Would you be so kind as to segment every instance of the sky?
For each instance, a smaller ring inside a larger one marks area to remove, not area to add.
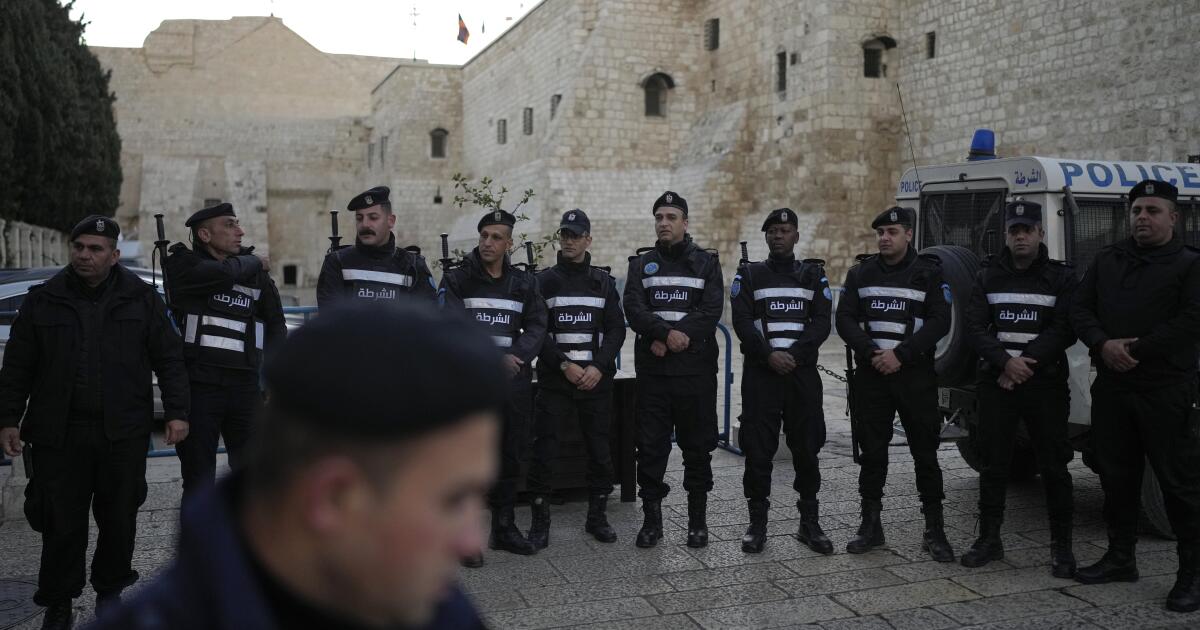
[[[94,46],[141,47],[146,36],[165,19],[227,19],[233,16],[274,15],[311,44],[323,52],[406,58],[416,58],[444,64],[464,64],[542,0],[152,0],[75,0],[70,17],[88,22],[84,36],[87,43]],[[459,13],[467,25],[470,35],[467,45],[457,41]]]

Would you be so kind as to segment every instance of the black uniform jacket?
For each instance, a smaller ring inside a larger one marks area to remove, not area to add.
[[[718,351],[715,338],[716,326],[722,314],[725,300],[722,271],[716,255],[697,246],[689,235],[675,245],[658,244],[650,251],[631,257],[623,296],[625,313],[630,326],[638,336],[635,351],[636,368],[638,372],[672,376],[683,375],[696,375],[716,372]],[[645,283],[648,276],[662,277],[676,274],[701,281],[704,285],[697,289],[698,295],[689,299],[686,314],[676,321],[668,320],[655,313],[650,296],[652,288]],[[650,348],[652,341],[666,341],[671,330],[679,330],[688,336],[691,344],[684,352],[669,352],[662,358],[654,356]]]
[[[1175,384],[1192,379],[1197,370],[1197,344],[1200,340],[1200,266],[1200,252],[1186,245],[1176,234],[1171,241],[1159,247],[1141,248],[1130,238],[1102,249],[1096,256],[1081,282],[1074,301],[1071,317],[1076,334],[1090,349],[1100,377],[1129,387],[1149,388]],[[1118,373],[1110,370],[1100,357],[1101,348],[1106,340],[1136,337],[1130,351],[1139,364],[1128,372]]]
[[[364,299],[358,296],[359,290],[371,296],[365,299],[395,300],[410,296],[420,297],[433,301],[437,296],[431,273],[423,256],[396,246],[394,235],[389,235],[389,242],[379,247],[365,245],[359,242],[330,253],[325,257],[318,279],[316,300],[319,308],[325,308],[340,299]],[[382,272],[385,276],[385,282],[372,282],[372,272]],[[348,278],[347,270],[359,271],[361,278]],[[407,286],[394,284],[394,277],[407,282]]]
[[[591,392],[601,392],[610,388],[616,369],[616,360],[626,337],[625,321],[615,281],[606,269],[591,266],[590,253],[581,264],[563,260],[560,252],[557,264],[536,274],[539,291],[546,302],[549,314],[547,332],[538,363],[538,386],[586,394],[567,381],[560,368],[563,361],[571,361],[583,367],[596,366],[604,376]],[[604,306],[578,304],[558,306],[558,298],[581,296],[602,300]],[[582,334],[591,337],[585,344],[558,343],[559,335]],[[577,351],[592,352],[592,360],[569,358],[567,352]],[[600,320],[581,325],[575,321],[581,315],[586,317],[595,314]],[[559,317],[565,317],[564,322],[557,321]]]
[[[980,358],[980,377],[994,381],[1012,356],[1022,356],[1034,359],[1034,376],[1023,385],[1064,384],[1069,376],[1066,351],[1076,340],[1069,318],[1070,306],[1076,282],[1073,269],[1061,261],[1051,260],[1043,243],[1036,258],[1029,268],[1020,271],[1013,264],[1011,251],[1006,246],[999,256],[989,258],[978,273],[965,318],[967,339]]]
[[[187,419],[189,392],[180,336],[169,319],[165,304],[153,287],[119,264],[110,272],[116,274],[103,318],[100,367],[104,385],[103,426],[110,441],[148,436],[153,426],[152,369],[158,376],[166,419]],[[82,335],[80,312],[76,304],[84,298],[69,287],[66,267],[46,282],[30,290],[12,326],[0,373],[0,427],[20,427],[23,441],[61,447],[66,433]]]

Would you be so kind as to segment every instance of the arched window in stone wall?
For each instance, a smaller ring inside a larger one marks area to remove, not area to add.
[[[897,46],[895,40],[886,35],[876,35],[863,43],[864,76],[868,78],[882,78],[887,76],[887,51]]]
[[[666,115],[668,91],[674,87],[674,81],[670,76],[664,73],[659,72],[651,75],[643,81],[642,85],[645,95],[645,116],[662,117]]]
[[[431,158],[446,158],[448,133],[445,129],[437,128],[430,132],[431,149],[430,154]]]

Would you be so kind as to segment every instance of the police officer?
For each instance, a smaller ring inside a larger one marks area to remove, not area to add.
[[[816,552],[830,554],[834,547],[819,525],[818,495],[821,479],[817,456],[826,438],[822,401],[822,386],[816,367],[819,349],[831,331],[832,296],[821,260],[797,261],[793,251],[799,239],[797,215],[787,207],[770,212],[762,227],[769,252],[768,260],[743,266],[731,285],[731,303],[734,327],[745,357],[742,384],[743,413],[741,419],[740,442],[746,457],[743,484],[751,522],[742,541],[743,552],[760,553],[765,545],[773,458],[777,450],[781,423],[790,449],[795,473],[793,488],[801,495],[797,505],[801,518],[797,538]]]
[[[1075,283],[1074,271],[1063,262],[1050,260],[1043,238],[1041,205],[1030,201],[1009,202],[1005,210],[1006,246],[999,255],[985,260],[965,314],[966,338],[980,357],[977,390],[979,415],[978,440],[986,456],[979,484],[980,536],[960,560],[965,567],[978,567],[1003,558],[1004,549],[1000,535],[1009,470],[1018,423],[1022,419],[1034,447],[1046,493],[1051,533],[1051,572],[1055,577],[1072,578],[1076,565],[1071,546],[1073,487],[1067,465],[1073,456],[1067,429],[1070,406],[1068,383],[1069,369],[1065,352],[1075,339],[1069,319],[1069,307]]]
[[[231,468],[240,465],[241,452],[262,399],[259,382],[259,369],[264,352],[274,349],[287,336],[279,293],[268,274],[268,262],[241,245],[244,233],[230,204],[223,203],[195,212],[184,224],[191,229],[192,250],[181,243],[172,246],[164,265],[173,316],[183,336],[184,352],[191,384],[191,438],[176,448],[180,460],[185,501],[201,486],[214,481],[218,438],[223,436]]]
[[[503,365],[509,378],[510,398],[504,409],[500,447],[500,473],[487,499],[492,513],[489,547],[523,555],[535,554],[537,549],[515,525],[514,508],[521,469],[527,454],[532,397],[532,362],[541,349],[547,329],[546,305],[540,296],[534,275],[511,264],[508,253],[512,246],[512,232],[517,218],[507,211],[495,210],[484,214],[477,224],[479,235],[478,246],[464,258],[461,264],[447,271],[439,289],[439,298],[447,308],[464,311],[490,334],[494,343],[503,352]],[[466,558],[465,565],[474,567],[482,565],[482,553]]]
[[[168,444],[184,441],[188,434],[188,389],[180,339],[167,318],[166,307],[153,288],[119,263],[118,224],[96,214],[80,222],[70,233],[70,264],[42,285],[31,288],[11,329],[0,371],[0,444],[9,456],[21,455],[23,439],[32,472],[26,491],[25,511],[31,528],[42,533],[41,563],[34,602],[47,608],[43,628],[70,628],[73,617],[71,600],[81,594],[85,581],[85,556],[89,535],[89,507],[99,528],[90,581],[97,594],[97,608],[102,615],[139,576],[132,566],[137,512],[146,497],[146,445],[153,426],[152,371],[158,375]]]
[[[592,241],[590,220],[581,209],[564,212],[559,228],[560,248],[556,265],[537,274],[537,284],[548,310],[547,334],[538,360],[538,390],[535,403],[535,438],[527,487],[533,494],[531,527],[528,538],[535,547],[544,548],[549,544],[550,515],[546,496],[551,490],[551,463],[557,452],[557,425],[572,414],[578,418],[588,458],[587,475],[590,501],[584,530],[601,542],[614,542],[617,536],[606,519],[606,504],[613,487],[609,429],[611,415],[613,378],[616,371],[616,362],[626,336],[625,325],[615,281],[606,268],[592,266],[589,250]]]
[[[405,628],[483,630],[482,620],[455,582],[459,557],[479,545],[482,496],[494,473],[498,409],[506,393],[498,352],[477,328],[417,300],[402,304],[343,304],[299,328],[268,360],[264,373],[270,398],[247,452],[246,464],[183,509],[178,555],[159,577],[114,614],[100,617],[97,630],[252,630]],[[324,369],[325,365],[352,366],[356,369]]]
[[[1162,180],[1144,180],[1129,190],[1131,237],[1099,251],[1078,288],[1071,316],[1076,333],[1091,352],[1098,373],[1092,388],[1091,444],[1105,494],[1104,516],[1108,527],[1109,547],[1099,562],[1076,571],[1077,582],[1092,583],[1138,580],[1138,571],[1134,554],[1143,472],[1147,460],[1157,478],[1177,544],[1179,566],[1176,583],[1167,597],[1166,608],[1186,613],[1200,608],[1200,463],[1200,412],[1197,408],[1197,347],[1200,331],[1200,252],[1185,245],[1175,228],[1179,218],[1176,187]]]
[[[855,355],[855,401],[857,438],[861,445],[859,489],[862,500],[862,522],[856,536],[846,545],[849,553],[864,553],[885,542],[880,518],[894,416],[899,414],[915,464],[917,486],[925,519],[922,547],[938,562],[952,562],[955,555],[944,534],[942,474],[937,459],[941,421],[937,405],[937,384],[932,355],[935,344],[950,329],[949,288],[943,283],[940,263],[935,256],[919,255],[911,245],[916,212],[909,208],[892,207],[877,216],[871,224],[877,235],[879,253],[863,260],[849,270],[836,314],[836,329]]]
[[[714,337],[724,302],[724,282],[716,253],[696,246],[688,232],[688,205],[684,197],[667,190],[652,205],[657,237],[656,245],[631,257],[624,297],[627,318],[637,337],[635,360],[638,377],[637,413],[639,421],[637,471],[639,494],[643,501],[644,523],[636,538],[637,547],[654,547],[662,536],[661,502],[671,488],[663,480],[671,446],[672,430],[682,451],[685,472],[683,486],[688,493],[688,547],[705,547],[708,540],[706,517],[707,494],[712,488],[711,454],[717,443],[716,380],[718,350]]]
[[[393,231],[396,221],[389,198],[390,189],[379,185],[352,198],[346,209],[355,213],[356,240],[354,245],[333,251],[326,256],[318,279],[317,294],[318,308],[326,308],[339,299],[375,301],[391,301],[414,295],[433,300],[436,296],[435,284],[424,258],[418,253],[397,247]]]

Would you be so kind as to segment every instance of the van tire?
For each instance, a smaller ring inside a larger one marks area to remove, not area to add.
[[[937,245],[920,250],[920,254],[931,254],[937,256],[941,262],[944,282],[948,285],[952,298],[950,306],[952,316],[950,329],[936,347],[934,352],[935,370],[938,376],[938,385],[944,387],[963,385],[973,381],[976,357],[966,340],[965,323],[965,311],[976,281],[976,276],[979,269],[979,258],[970,250],[963,247],[947,245]]]
[[[1141,527],[1142,531],[1167,539],[1175,539],[1174,533],[1167,515],[1160,485],[1154,472],[1147,460],[1144,471],[1141,496],[1142,512]]]

